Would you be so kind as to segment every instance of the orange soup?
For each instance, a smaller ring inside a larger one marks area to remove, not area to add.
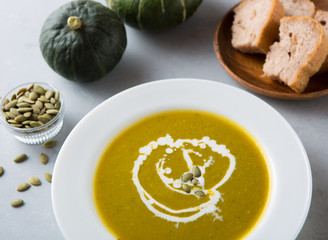
[[[154,114],[138,121],[124,130],[117,136],[109,142],[100,159],[94,176],[93,189],[95,207],[101,220],[111,234],[117,238],[125,240],[136,239],[144,240],[151,239],[163,240],[174,239],[219,239],[226,240],[241,239],[252,231],[261,218],[268,202],[270,190],[270,181],[269,170],[265,157],[259,145],[247,131],[229,119],[208,112],[189,110],[175,110]]]

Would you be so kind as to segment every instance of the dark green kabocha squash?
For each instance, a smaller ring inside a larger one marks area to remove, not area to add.
[[[168,29],[172,28],[180,24],[193,15],[203,0],[106,0],[109,8],[118,13],[125,22],[129,25],[135,28],[147,31],[153,32],[157,32]]]
[[[107,7],[97,2],[82,0],[67,3],[56,10],[48,17],[43,26],[39,42],[42,54],[49,66],[60,75],[67,79],[79,82],[87,82],[99,79],[112,70],[120,60],[125,50],[127,43],[126,33],[124,25],[118,15]]]

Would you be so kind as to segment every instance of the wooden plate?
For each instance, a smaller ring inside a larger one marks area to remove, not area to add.
[[[299,94],[290,89],[288,86],[263,76],[262,66],[263,66],[265,59],[265,55],[255,54],[245,54],[238,51],[232,47],[231,41],[232,37],[231,30],[234,14],[232,8],[223,18],[217,27],[214,39],[214,47],[219,61],[223,67],[233,79],[243,86],[257,93],[267,96],[275,98],[293,100],[312,99],[328,95],[328,73],[314,75],[311,79],[307,87],[303,93]],[[328,0],[318,0],[314,1],[317,7],[324,10],[328,10]]]

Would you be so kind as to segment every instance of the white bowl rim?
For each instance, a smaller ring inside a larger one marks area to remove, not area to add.
[[[53,176],[52,191],[52,199],[55,216],[60,228],[66,239],[114,239],[99,220],[93,204],[92,196],[92,180],[97,161],[108,141],[124,128],[142,117],[153,113],[171,109],[180,109],[187,108],[209,111],[226,116],[246,128],[261,144],[268,156],[271,171],[272,185],[270,202],[260,222],[256,227],[245,239],[250,240],[258,240],[262,239],[271,240],[279,239],[290,240],[295,239],[299,233],[306,219],[310,207],[312,192],[312,180],[310,164],[304,147],[296,133],[287,121],[272,107],[257,97],[241,89],[217,82],[202,79],[182,78],[159,80],[139,85],[123,91],[106,100],[91,111],[78,123],[68,136],[59,153],[56,162]],[[120,119],[120,123],[116,123],[115,129],[99,129],[99,117],[109,113],[122,114],[120,107],[130,107],[131,112],[127,114],[130,119]],[[170,103],[165,106],[164,100],[150,102],[146,100],[153,100],[165,96],[164,90],[170,91],[169,97],[174,99],[167,99]],[[210,105],[210,100],[218,100],[220,104],[217,108],[213,107],[213,102],[210,107],[203,103],[196,103],[192,96],[198,100],[203,101]],[[91,141],[83,140],[84,136],[97,137]],[[195,94],[201,92],[206,100],[199,99]],[[80,163],[75,163],[72,158],[77,154]],[[79,164],[79,168],[74,168],[75,164]],[[142,112],[136,105],[141,105]],[[220,101],[227,100],[223,105]],[[297,163],[297,168],[292,167]],[[77,175],[72,180],[72,175]],[[226,104],[232,111],[226,108]],[[188,100],[193,102],[189,105]],[[81,147],[86,145],[87,149]],[[182,91],[184,95],[181,99]]]

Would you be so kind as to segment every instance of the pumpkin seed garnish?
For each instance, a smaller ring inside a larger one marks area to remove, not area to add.
[[[10,204],[11,206],[17,208],[15,207],[19,207],[23,205],[24,203],[25,202],[21,199],[15,199],[17,200],[13,200]]]
[[[42,146],[45,148],[51,148],[55,146],[57,142],[56,140],[50,140],[44,143],[43,144]]]
[[[197,190],[194,192],[197,197],[202,198],[206,195],[205,194],[202,190]]]
[[[201,176],[201,171],[199,167],[197,166],[193,166],[192,171],[192,172],[195,178],[196,177],[197,178]]]
[[[34,176],[33,176],[28,179],[31,184],[35,186],[39,186],[41,183],[40,179]]]
[[[193,178],[193,174],[191,173],[186,173],[182,175],[181,180],[182,182],[186,182],[192,179]]]
[[[13,161],[16,163],[20,163],[26,160],[27,159],[27,155],[23,153],[23,154],[18,155],[16,158],[15,157]]]
[[[46,180],[50,183],[52,182],[52,175],[49,173],[45,173],[44,176]]]
[[[0,177],[3,175],[4,171],[3,167],[1,165],[0,167]]]
[[[59,92],[56,92],[50,89],[46,89],[39,85],[32,85],[27,88],[18,89],[17,93],[12,95],[10,100],[5,99],[4,104],[2,107],[2,114],[5,120],[14,127],[21,128],[31,128],[38,127],[48,122],[58,114],[60,110],[61,106],[59,99]],[[41,121],[37,125],[35,122],[31,123],[32,121]],[[41,120],[38,118],[43,115],[47,114],[46,117],[41,117]],[[15,122],[9,121],[10,119],[15,120]],[[27,122],[27,120],[31,122]]]
[[[41,153],[39,157],[40,162],[45,165],[46,164],[48,163],[48,157],[45,153]]]
[[[195,185],[199,184],[199,181],[195,178],[194,177],[191,181],[192,184]]]
[[[18,185],[16,189],[16,190],[20,192],[25,191],[29,189],[31,185],[28,183],[22,183]]]
[[[183,190],[187,193],[190,193],[191,192],[191,188],[186,184],[183,184],[182,186]]]

